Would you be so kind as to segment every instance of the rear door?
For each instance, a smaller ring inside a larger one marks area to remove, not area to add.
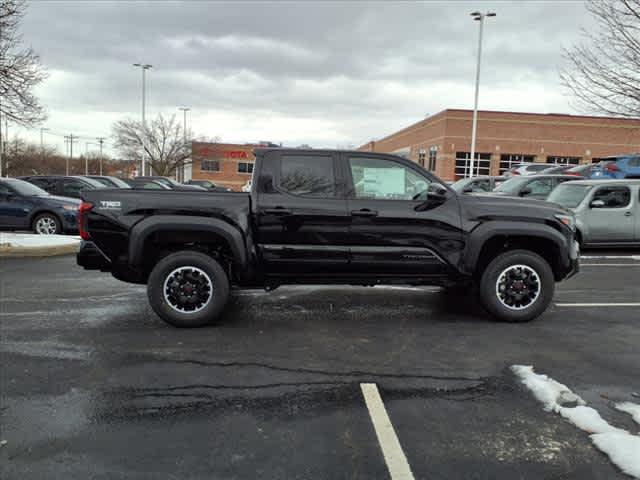
[[[258,247],[266,267],[267,274],[285,275],[316,276],[330,275],[347,271],[349,253],[346,241],[349,219],[335,152],[284,152],[272,151],[266,153],[262,160],[262,167],[258,184],[257,217]]]
[[[24,227],[26,223],[26,218],[31,207],[24,197],[19,195],[6,185],[0,183],[0,226],[11,228]]]
[[[587,213],[587,221],[590,234],[589,241],[596,243],[621,243],[634,241],[636,224],[637,199],[632,196],[630,186],[602,186],[595,189],[589,202],[590,207]],[[603,206],[593,205],[597,201],[601,201]]]
[[[447,265],[443,259],[450,258],[461,249],[460,214],[456,195],[445,189],[447,199],[422,211],[420,206],[425,204],[425,193],[435,179],[412,162],[390,157],[371,156],[364,153],[345,153],[342,164],[346,170],[347,186],[347,208],[351,217],[349,240],[353,271],[374,276],[422,276],[441,275],[447,272]]]

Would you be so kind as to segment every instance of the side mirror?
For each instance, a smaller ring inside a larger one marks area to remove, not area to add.
[[[446,201],[448,197],[448,190],[442,185],[438,183],[431,183],[428,188],[426,194],[426,200],[421,203],[415,207],[415,211],[422,211],[430,209],[440,205]]]
[[[531,194],[532,192],[531,188],[527,187],[526,187],[520,191],[519,196],[523,197]]]
[[[590,208],[604,208],[606,205],[604,201],[599,199],[597,200],[593,200],[590,204]]]

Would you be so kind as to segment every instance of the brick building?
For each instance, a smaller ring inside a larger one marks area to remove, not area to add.
[[[515,163],[524,162],[536,162],[556,164],[578,164],[595,162],[606,156],[640,151],[640,119],[629,119],[561,114],[541,114],[491,111],[478,111],[475,173],[498,175]],[[393,153],[406,157],[423,165],[444,180],[454,180],[469,174],[469,166],[472,123],[472,110],[447,109],[383,138],[363,145],[359,150]]]
[[[236,144],[193,142],[192,147],[192,155],[191,178],[201,180],[209,180],[219,185],[238,191],[251,179],[255,158],[253,154],[253,149],[261,145],[247,144],[242,145]]]

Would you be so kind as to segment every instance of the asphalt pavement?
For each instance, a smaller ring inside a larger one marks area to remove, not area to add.
[[[271,293],[258,290],[236,292],[221,322],[205,329],[181,330],[166,326],[147,306],[145,287],[122,283],[105,274],[80,270],[73,256],[39,259],[0,259],[0,441],[0,479],[325,479],[390,478],[388,453],[373,425],[373,413],[364,400],[361,384],[375,384],[407,463],[415,479],[625,479],[608,458],[593,447],[587,435],[556,415],[544,411],[528,390],[518,384],[508,367],[526,363],[570,387],[614,425],[637,432],[631,417],[612,408],[616,401],[637,401],[632,392],[640,392],[640,256],[640,252],[587,252],[580,275],[558,286],[554,305],[542,318],[527,324],[493,323],[469,297],[448,295],[434,288],[282,287]]]

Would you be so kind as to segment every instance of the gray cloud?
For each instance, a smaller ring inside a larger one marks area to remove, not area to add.
[[[218,135],[228,141],[253,141],[267,138],[288,144],[309,143],[314,145],[357,144],[385,134],[447,107],[471,107],[478,27],[467,14],[477,8],[496,10],[498,16],[487,23],[484,43],[481,108],[544,111],[570,111],[556,79],[561,49],[577,40],[580,28],[588,22],[582,3],[574,1],[560,2],[360,2],[217,2],[33,1],[24,22],[24,37],[40,54],[52,76],[39,91],[50,112],[49,124],[57,131],[79,131],[91,135],[108,135],[113,119],[140,114],[140,73],[130,65],[140,60],[155,65],[149,76],[149,114],[175,112],[178,105],[190,105],[194,128],[199,134]]]

